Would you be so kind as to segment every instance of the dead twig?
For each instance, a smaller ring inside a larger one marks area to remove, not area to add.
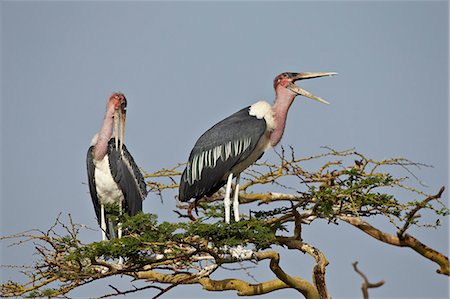
[[[363,298],[366,299],[370,298],[369,297],[368,289],[371,288],[377,288],[382,286],[385,282],[386,281],[382,280],[376,283],[370,283],[367,278],[365,274],[360,271],[357,267],[358,261],[354,261],[356,262],[352,263],[354,270],[362,277],[364,281],[361,288],[363,294]]]

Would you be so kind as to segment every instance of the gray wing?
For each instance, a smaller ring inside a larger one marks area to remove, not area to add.
[[[88,181],[90,193],[92,200],[95,212],[99,225],[101,225],[101,214],[100,216],[101,210],[99,200],[97,194],[95,180],[95,167],[93,161],[93,146],[91,146],[88,150],[86,159],[87,167]]]
[[[249,107],[246,107],[218,123],[203,134],[197,141],[190,155],[188,164],[181,178],[179,192],[179,199],[182,201],[187,201],[192,198],[198,199],[205,195],[209,196],[213,194],[225,184],[224,176],[226,176],[234,166],[247,159],[254,150],[258,142],[265,132],[266,128],[266,123],[264,119],[259,119],[253,116],[249,115]]]
[[[117,183],[124,195],[125,201],[125,211],[132,217],[142,210],[142,202],[147,195],[147,191],[145,182],[143,176],[130,153],[128,151],[125,145],[123,145],[123,156],[115,148],[114,137],[108,142],[108,153],[110,168],[114,181]]]

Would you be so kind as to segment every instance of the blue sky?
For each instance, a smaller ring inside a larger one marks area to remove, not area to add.
[[[332,103],[328,106],[298,97],[291,108],[282,145],[292,145],[301,157],[321,152],[320,146],[327,145],[340,149],[354,148],[375,159],[401,156],[435,166],[418,170],[416,174],[428,185],[424,191],[435,194],[442,185],[448,186],[448,64],[448,1],[420,2],[339,2],[27,2],[2,1],[1,6],[2,23],[1,48],[1,143],[1,236],[33,228],[48,228],[59,213],[70,213],[75,221],[96,228],[96,221],[86,182],[85,155],[91,139],[100,127],[107,99],[112,92],[121,90],[128,98],[126,144],[138,164],[149,173],[185,161],[197,138],[217,121],[261,99],[273,100],[273,78],[283,71],[336,71],[338,76],[302,82],[301,86]],[[448,298],[448,278],[435,274],[436,266],[410,250],[391,247],[375,241],[343,223],[338,226],[318,222],[304,229],[304,238],[325,252],[330,262],[327,271],[328,290],[333,298],[360,298],[360,277],[353,272],[351,263],[356,260],[371,280],[386,279],[386,285],[371,292],[371,298]],[[437,230],[414,228],[410,232],[430,246],[442,252],[448,252],[448,220]],[[143,210],[159,214],[161,219],[176,221],[174,193],[167,192],[163,201],[153,194],[146,199]],[[312,260],[307,256],[290,253],[282,257],[282,265],[288,273],[309,278]],[[1,264],[22,264],[30,260],[31,248],[9,248],[2,241]],[[123,289],[130,283],[128,277],[99,282],[70,294],[74,297],[98,296],[111,282]],[[165,298],[196,298],[203,292],[199,286],[174,288]],[[250,272],[263,280],[272,278],[265,263]],[[264,297],[281,296],[293,299],[298,294],[290,289]],[[86,242],[98,240],[100,233],[87,231],[82,235]],[[209,298],[237,297],[234,292],[207,294]],[[217,278],[237,275],[250,280],[244,273],[222,271]],[[1,281],[18,277],[10,271],[2,268]],[[277,157],[270,151],[264,158],[275,163]],[[393,232],[390,226],[373,219],[373,223]],[[152,295],[142,292],[143,299]]]

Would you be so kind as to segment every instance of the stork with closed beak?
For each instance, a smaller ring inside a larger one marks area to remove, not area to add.
[[[92,140],[91,145],[87,153],[87,167],[89,188],[97,219],[102,231],[102,240],[105,240],[122,236],[122,231],[120,223],[116,223],[106,216],[105,205],[109,204],[118,205],[121,214],[123,209],[128,215],[133,216],[142,210],[142,203],[147,194],[146,186],[143,176],[140,171],[133,158],[123,143],[126,118],[126,110],[127,102],[125,96],[121,93],[114,93],[108,100],[105,117],[99,133],[95,134]]]

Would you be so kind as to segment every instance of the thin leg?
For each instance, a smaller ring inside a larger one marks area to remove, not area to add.
[[[102,240],[105,241],[107,240],[106,233],[107,228],[106,224],[105,213],[104,205],[102,203],[101,205],[101,224],[102,236]]]
[[[225,218],[225,222],[228,223],[230,223],[230,208],[231,202],[230,198],[231,190],[231,185],[233,176],[231,172],[228,178],[226,187],[226,191],[224,199]]]
[[[120,222],[118,222],[118,237],[119,239],[122,238],[122,223]],[[123,204],[121,200],[119,203],[119,212],[120,218],[122,215],[122,206]],[[122,257],[119,257],[118,264],[122,266],[124,261]]]
[[[122,238],[122,224],[120,221],[118,224],[118,237],[119,239]],[[119,204],[119,214],[121,218],[122,215],[122,201],[120,201]]]
[[[235,190],[234,195],[233,208],[235,221],[237,222],[240,220],[239,209],[239,187],[240,189],[239,183],[240,179],[240,175],[237,175],[236,180]]]

